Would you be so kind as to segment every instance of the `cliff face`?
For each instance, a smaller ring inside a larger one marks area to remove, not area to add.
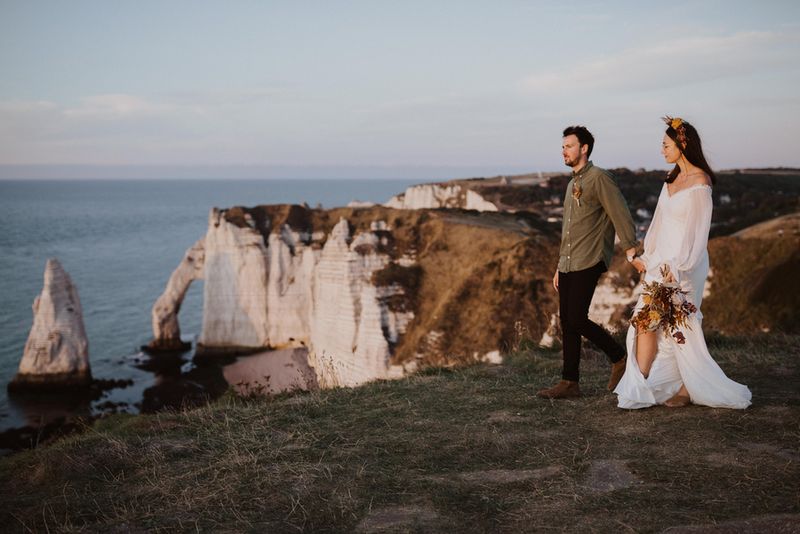
[[[508,349],[518,340],[519,324],[525,324],[525,331],[542,335],[555,303],[548,284],[555,245],[546,224],[508,214],[474,214],[459,212],[402,211],[379,207],[360,209],[312,210],[298,206],[261,206],[211,211],[207,235],[190,250],[195,257],[203,247],[204,311],[198,353],[233,352],[305,346],[320,385],[353,385],[376,379],[400,377],[420,364],[475,361]],[[188,268],[182,263],[175,272]]]
[[[498,206],[484,199],[478,192],[454,182],[449,184],[428,184],[418,185],[407,188],[405,192],[391,198],[384,206],[400,209],[424,209],[447,208],[460,208],[468,210],[487,211],[498,211]]]
[[[244,223],[240,226],[229,222],[225,217],[225,210],[212,209],[209,218],[209,226],[205,237],[204,298],[204,309],[200,345],[210,348],[253,349],[269,346],[269,324],[267,320],[267,287],[269,267],[269,259],[267,245],[263,231],[249,214],[245,214]]]
[[[166,347],[179,328],[162,328],[155,315],[175,319],[181,296],[192,279],[205,278],[204,317],[198,353],[239,352],[277,348],[305,348],[319,385],[356,385],[369,380],[398,377],[420,365],[446,365],[492,359],[526,340],[557,340],[557,295],[551,288],[552,269],[557,255],[560,224],[544,222],[543,216],[529,213],[478,213],[459,210],[401,210],[382,207],[313,210],[298,206],[262,206],[211,211],[207,235],[188,251],[166,291],[154,309],[154,329]],[[799,232],[795,215],[735,236],[712,239],[709,245],[713,270],[703,307],[706,328],[740,333],[772,329],[796,331],[797,294],[794,273],[798,267]],[[618,332],[627,328],[631,308],[638,295],[638,277],[619,253],[600,282],[589,314],[595,320]]]

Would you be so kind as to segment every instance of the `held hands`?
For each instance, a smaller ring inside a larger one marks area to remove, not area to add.
[[[625,251],[626,257],[629,263],[640,273],[646,272],[646,265],[636,254],[636,247],[632,247]]]

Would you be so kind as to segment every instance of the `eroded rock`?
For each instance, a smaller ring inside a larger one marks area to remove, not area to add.
[[[9,385],[10,391],[19,391],[31,388],[39,388],[89,386],[92,382],[88,350],[88,341],[84,326],[81,305],[76,287],[57,259],[52,258],[47,261],[44,276],[44,284],[41,294],[34,299],[33,308],[34,319],[17,374]]]
[[[181,262],[171,275],[164,291],[159,297],[153,307],[151,314],[154,339],[147,345],[147,350],[151,352],[164,351],[182,351],[190,349],[190,344],[181,341],[178,314],[183,300],[192,282],[203,278],[205,258],[204,238],[200,238],[192,247],[187,250]]]

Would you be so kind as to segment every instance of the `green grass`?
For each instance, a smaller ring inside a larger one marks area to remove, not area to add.
[[[745,412],[692,406],[678,411],[660,407],[637,411],[617,410],[614,396],[604,391],[609,365],[590,350],[582,365],[584,398],[553,402],[536,398],[533,392],[559,379],[560,354],[536,349],[513,354],[504,365],[430,370],[399,381],[267,399],[239,399],[230,395],[199,409],[145,416],[112,416],[71,437],[0,460],[0,495],[4,528],[11,531],[118,531],[309,532],[392,531],[486,532],[491,531],[657,532],[671,526],[720,522],[776,514],[794,514],[784,521],[798,521],[800,486],[800,337],[774,335],[748,338],[716,338],[709,341],[712,352],[730,377],[751,386],[755,404]]]

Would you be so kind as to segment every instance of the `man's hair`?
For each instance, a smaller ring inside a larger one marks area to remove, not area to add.
[[[594,137],[585,126],[576,125],[567,127],[563,132],[563,137],[574,135],[578,138],[580,145],[588,145],[587,158],[591,155],[594,144]]]

